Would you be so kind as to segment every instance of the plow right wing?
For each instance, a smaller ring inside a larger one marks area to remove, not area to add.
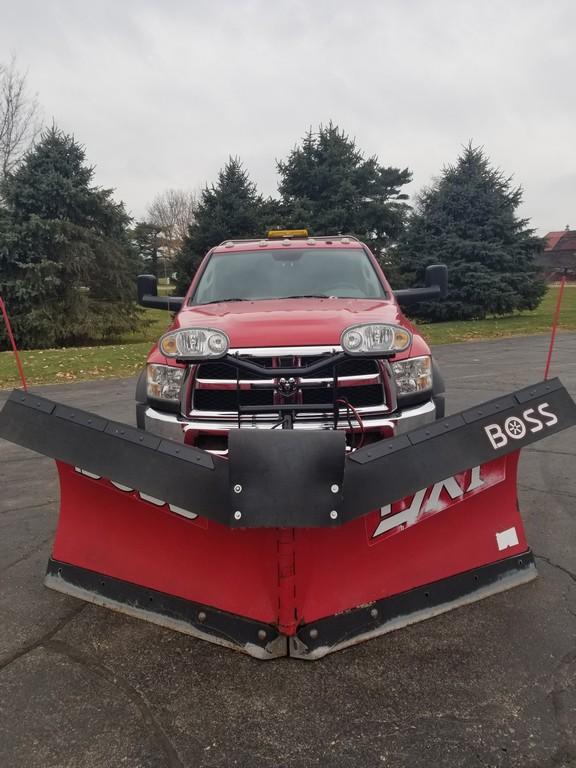
[[[576,405],[558,378],[542,382],[444,418],[395,438],[368,446],[349,455],[346,462],[345,481],[344,520],[353,519],[371,509],[377,508],[455,474],[517,451],[528,445],[576,424]]]

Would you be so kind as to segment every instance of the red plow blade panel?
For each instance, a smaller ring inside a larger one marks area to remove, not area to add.
[[[336,529],[300,529],[295,531],[296,597],[298,617],[304,624],[453,576],[525,552],[528,548],[517,504],[516,487],[518,452],[455,476]]]
[[[310,659],[526,582],[536,575],[517,506],[516,477],[519,449],[576,423],[576,405],[558,380],[539,383],[397,437],[369,445],[347,456],[335,440],[310,441],[308,434],[270,431],[262,445],[252,445],[258,434],[238,443],[237,462],[225,459],[29,394],[14,391],[0,414],[0,436],[58,460],[62,502],[53,556],[49,563],[46,583],[54,588],[266,659],[288,654]],[[305,444],[308,466],[300,471],[299,457]],[[324,461],[325,473],[312,471],[318,461]],[[294,458],[287,473],[284,451]],[[273,502],[282,499],[280,512]]]
[[[108,576],[266,623],[275,623],[278,615],[277,531],[273,529],[253,529],[235,530],[199,517],[188,519],[184,510],[177,512],[158,500],[150,501],[133,491],[120,489],[108,480],[88,477],[69,465],[57,461],[61,491],[61,510],[53,552],[53,559]]]

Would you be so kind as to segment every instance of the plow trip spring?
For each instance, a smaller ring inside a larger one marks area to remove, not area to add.
[[[18,390],[12,393],[0,415],[0,437],[57,460],[61,491],[60,517],[45,583],[52,588],[265,659],[288,655],[311,659],[526,582],[537,575],[517,504],[516,477],[520,448],[576,424],[576,405],[559,381],[553,378],[403,434],[347,452],[344,430],[231,429],[226,458]]]

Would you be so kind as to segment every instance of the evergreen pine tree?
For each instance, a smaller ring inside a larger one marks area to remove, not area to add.
[[[112,201],[112,191],[92,186],[93,168],[86,164],[84,149],[71,137],[54,127],[46,131],[15,172],[2,181],[2,196],[6,204],[6,214],[0,218],[0,292],[9,308],[18,342],[21,346],[34,348],[83,343],[92,340],[106,340],[140,326],[140,314],[133,301],[137,256],[127,236],[128,217],[122,204]],[[0,337],[0,344],[5,344],[5,337]]]
[[[264,202],[239,159],[230,157],[224,168],[219,172],[217,185],[205,186],[195,213],[195,221],[188,227],[188,233],[176,258],[176,267],[178,275],[177,293],[185,293],[199,263],[209,249],[224,240],[264,236],[262,221]]]
[[[143,221],[137,223],[131,233],[132,239],[140,260],[140,269],[144,272],[152,274],[159,278],[159,259],[160,251],[165,241],[161,236],[162,231],[160,227],[152,223]]]
[[[407,285],[422,285],[425,266],[444,262],[449,268],[449,291],[447,299],[440,302],[424,303],[410,312],[416,316],[433,320],[466,319],[484,318],[488,315],[505,315],[517,310],[535,309],[545,293],[545,285],[539,274],[534,258],[542,248],[542,242],[528,226],[528,220],[517,217],[516,211],[522,199],[522,190],[499,170],[492,167],[483,149],[468,144],[454,166],[446,167],[437,181],[421,193],[405,233],[395,249],[393,258],[405,277]]]
[[[285,226],[308,228],[311,234],[355,234],[370,245],[377,255],[402,232],[408,208],[405,202],[407,195],[401,193],[401,188],[412,179],[410,170],[381,166],[376,156],[366,158],[356,146],[356,142],[330,122],[327,126],[320,126],[318,132],[308,131],[300,145],[293,149],[286,160],[276,163],[281,179],[279,186],[285,217]]]

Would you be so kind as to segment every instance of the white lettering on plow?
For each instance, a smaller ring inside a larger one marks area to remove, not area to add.
[[[405,500],[389,504],[381,508],[380,513],[381,518],[378,525],[371,538],[376,538],[400,526],[404,529],[424,518],[437,513],[468,497],[504,480],[505,475],[504,462],[499,462],[496,466],[484,465],[474,467],[467,473],[450,477],[415,493],[408,505],[393,514],[393,509],[401,505]]]
[[[171,512],[192,520],[196,519],[198,515],[175,505],[167,505]],[[166,506],[166,502],[138,491],[138,496],[143,500],[156,506],[161,507]],[[80,474],[94,480],[105,480],[100,476],[89,472],[79,467],[75,467],[75,471]],[[114,481],[106,481],[119,490],[126,493],[134,493],[134,489]]]
[[[536,407],[524,410],[521,416],[512,416],[507,418],[503,425],[496,423],[485,426],[484,430],[494,450],[498,450],[506,446],[510,440],[521,440],[529,433],[537,433],[547,427],[552,427],[558,423],[558,417],[549,410],[550,406],[546,401]]]

